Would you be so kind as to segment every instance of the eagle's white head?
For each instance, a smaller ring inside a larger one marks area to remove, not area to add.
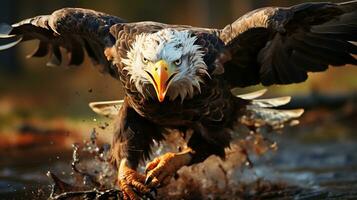
[[[182,102],[186,98],[192,98],[195,92],[200,90],[200,83],[203,82],[203,77],[208,76],[207,67],[203,59],[204,54],[200,46],[195,43],[197,37],[192,35],[187,31],[179,31],[172,29],[165,29],[151,34],[146,33],[138,35],[127,54],[127,58],[122,60],[128,73],[131,77],[130,80],[136,87],[138,91],[146,97],[157,97],[160,102],[164,101],[166,95],[169,100],[174,100],[179,96]],[[156,94],[152,94],[147,87],[151,84],[155,89]]]

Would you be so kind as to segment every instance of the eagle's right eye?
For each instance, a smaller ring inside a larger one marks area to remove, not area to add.
[[[147,58],[143,57],[142,58],[142,62],[145,64],[147,64],[149,60]]]
[[[180,59],[182,58],[180,58],[176,60],[175,59],[174,64],[177,66],[181,65],[182,60]]]

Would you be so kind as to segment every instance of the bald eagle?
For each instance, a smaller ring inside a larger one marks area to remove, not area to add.
[[[68,66],[81,65],[86,54],[101,71],[109,74],[122,83],[125,91],[124,100],[119,102],[108,102],[112,105],[120,104],[120,108],[113,110],[118,112],[116,120],[117,127],[112,142],[112,154],[113,162],[118,170],[118,184],[123,191],[126,199],[138,199],[137,193],[147,193],[151,188],[166,183],[179,168],[204,161],[209,155],[225,156],[225,148],[229,146],[231,139],[231,133],[237,123],[254,126],[257,122],[272,126],[286,122],[301,115],[303,110],[278,110],[271,107],[287,103],[288,98],[265,100],[257,99],[263,92],[237,96],[230,91],[234,88],[261,84],[265,86],[276,84],[288,84],[306,81],[308,72],[325,71],[329,66],[356,65],[357,61],[353,55],[357,53],[357,6],[357,1],[342,3],[305,3],[287,8],[277,7],[270,7],[254,10],[221,29],[201,28],[183,25],[172,25],[155,22],[140,22],[130,23],[120,18],[92,10],[77,8],[66,8],[58,10],[49,15],[37,16],[12,25],[0,24],[0,39],[14,41],[0,47],[0,49],[10,48],[23,41],[36,39],[40,41],[38,47],[29,57],[42,57],[50,54],[49,66],[62,65],[62,57],[67,55]],[[187,143],[187,148],[177,153],[168,153],[156,158],[146,166],[146,174],[138,173],[137,168],[140,162],[149,158],[151,148],[155,141],[162,141],[168,129],[174,129],[183,132],[190,130],[194,132]],[[90,105],[97,109],[108,103],[99,103]],[[66,54],[61,54],[61,48],[66,49]]]

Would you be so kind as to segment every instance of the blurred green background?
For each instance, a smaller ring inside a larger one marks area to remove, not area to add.
[[[83,66],[75,69],[53,68],[45,67],[46,59],[26,59],[25,56],[31,52],[36,42],[27,42],[12,49],[0,52],[0,128],[6,126],[14,119],[46,118],[47,119],[61,117],[79,119],[96,117],[87,106],[89,102],[94,101],[109,100],[122,98],[122,90],[119,82],[106,75],[100,74],[87,60]],[[307,1],[295,0],[224,0],[220,1],[212,0],[158,0],[154,1],[134,0],[16,0],[2,0],[0,10],[0,22],[13,23],[23,19],[43,14],[48,14],[61,7],[80,7],[89,8],[119,16],[130,21],[136,21],[149,20],[169,23],[218,28],[223,27],[245,13],[253,9],[265,6],[287,6]],[[336,92],[357,91],[357,69],[350,67],[345,68],[331,69],[324,73],[312,74],[308,82],[296,85],[271,87],[270,95],[283,94],[291,95],[308,93],[313,90],[328,92]]]

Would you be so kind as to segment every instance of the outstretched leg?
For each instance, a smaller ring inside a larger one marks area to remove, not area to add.
[[[197,163],[202,162],[211,155],[216,155],[224,158],[225,154],[224,148],[229,146],[230,139],[231,139],[230,135],[226,130],[212,128],[204,130],[205,132],[198,131],[194,132],[188,143],[188,148],[182,152],[176,153],[167,153],[161,156],[156,158],[151,162],[147,164],[146,169],[146,174],[147,174],[145,183],[148,187],[152,187],[163,186],[169,183],[172,177],[180,168],[184,166],[188,166]],[[205,137],[210,137],[210,140],[209,140]]]
[[[149,192],[149,188],[144,185],[145,179],[145,175],[138,173],[136,170],[140,162],[149,157],[152,143],[154,139],[159,141],[163,138],[159,129],[156,125],[142,117],[132,108],[127,103],[125,99],[118,116],[117,125],[112,144],[112,158],[118,169],[118,185],[122,191],[125,199],[134,200],[138,199],[141,195]]]
[[[140,194],[145,194],[150,192],[150,189],[146,186],[144,185],[145,177],[144,175],[139,173],[134,169],[129,166],[127,159],[125,159],[125,158],[121,160],[118,171],[118,185],[122,191],[124,196],[124,199],[128,199],[133,200],[139,199],[138,194],[140,197]]]

